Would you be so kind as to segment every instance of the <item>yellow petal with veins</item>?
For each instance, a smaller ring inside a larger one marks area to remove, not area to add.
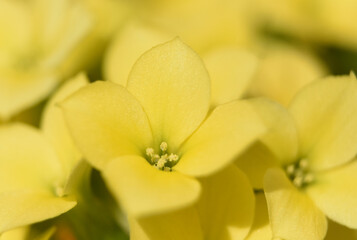
[[[318,170],[331,168],[350,161],[357,153],[356,143],[357,141],[357,110],[355,106],[357,105],[357,80],[352,73],[351,76],[329,77],[308,86],[297,95],[290,106],[290,110],[296,122],[299,134],[300,155],[308,159],[312,169]]]
[[[203,56],[203,59],[210,75],[211,79],[211,86],[212,96],[211,101],[213,106],[226,103],[239,98],[243,95],[253,76],[257,65],[257,58],[251,53],[232,47],[226,47],[213,50]]]
[[[226,166],[231,162],[259,137],[264,133],[266,129],[255,111],[250,101],[236,101],[226,104],[217,107],[194,134],[185,142],[179,152],[181,159],[174,168],[176,170],[192,176],[206,176],[218,171]]]
[[[175,171],[169,172],[159,170],[149,164],[144,158],[137,156],[124,156],[111,161],[104,169],[104,178],[114,195],[123,206],[127,212],[135,217],[141,217],[168,212],[187,206],[192,205],[198,199],[200,192],[200,184],[196,180],[181,174]]]
[[[273,237],[292,240],[312,240],[323,239],[327,230],[327,221],[323,213],[319,210],[308,196],[293,186],[281,169],[269,169],[266,174],[264,180],[264,189],[267,202],[271,226],[273,234]]]
[[[158,46],[143,54],[135,64],[130,74],[127,85],[128,90],[137,98],[142,105],[149,119],[154,138],[154,144],[158,145],[163,141],[167,142],[174,153],[180,145],[201,123],[204,119],[209,108],[210,100],[210,82],[208,74],[202,61],[196,53],[177,38],[176,39]]]
[[[131,22],[125,26],[112,43],[105,59],[104,68],[104,72],[106,79],[114,82],[126,87],[129,74],[134,64],[141,55],[153,47],[172,39],[172,37],[163,32],[143,23],[137,22]]]
[[[119,156],[129,154],[140,155],[147,147],[152,145],[152,136],[147,117],[138,101],[125,89],[121,86],[110,82],[103,82],[99,81],[89,85],[81,89],[64,101],[61,105],[70,130],[75,142],[83,154],[94,167],[101,169],[110,160]]]
[[[308,195],[313,199],[315,203],[330,219],[348,227],[356,229],[357,227],[357,188],[356,184],[357,180],[357,162],[355,159],[354,161],[338,168],[332,169],[326,172],[318,173],[315,174],[316,182],[307,188]]]

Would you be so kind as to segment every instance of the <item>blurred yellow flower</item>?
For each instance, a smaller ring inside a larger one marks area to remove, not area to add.
[[[82,74],[74,78],[69,80],[53,97],[49,102],[44,113],[42,127],[43,133],[32,127],[22,124],[6,124],[0,127],[0,140],[2,143],[0,149],[1,161],[0,173],[1,171],[0,199],[1,205],[5,207],[0,209],[0,233],[16,227],[26,225],[51,218],[56,216],[71,209],[77,202],[67,197],[70,190],[69,185],[73,177],[71,175],[79,161],[81,156],[74,146],[65,125],[61,111],[55,104],[63,99],[87,83],[86,77]]]
[[[12,124],[10,125],[1,125],[0,130],[0,196],[0,233],[21,226],[40,221],[57,216],[67,211],[75,206],[76,202],[69,199],[63,196],[63,187],[66,180],[63,178],[61,165],[52,147],[41,133],[33,127],[21,124]]]
[[[261,117],[272,126],[270,131],[261,139],[262,146],[255,145],[255,149],[250,152],[261,157],[256,163],[262,162],[261,170],[254,172],[252,167],[248,167],[248,163],[243,163],[247,158],[242,157],[237,164],[242,167],[252,180],[256,187],[261,187],[264,180],[264,189],[268,205],[270,219],[274,237],[296,240],[323,239],[327,230],[327,221],[325,215],[334,221],[351,228],[357,228],[356,200],[357,196],[356,177],[357,163],[354,159],[357,151],[355,144],[357,137],[357,112],[355,108],[357,101],[357,80],[352,73],[350,76],[330,77],[310,85],[302,90],[294,99],[289,107],[291,115],[281,107],[273,103],[267,104],[260,109]],[[253,159],[249,152],[244,156]]]
[[[13,115],[38,102],[48,95],[51,90],[55,87],[64,75],[69,74],[68,72],[62,72],[61,66],[71,52],[89,32],[91,25],[91,20],[89,15],[83,7],[65,0],[57,1],[34,0],[29,2],[21,1],[6,1],[0,3],[0,32],[1,36],[0,47],[0,118],[7,120]]]
[[[96,82],[78,91],[62,104],[69,127],[74,138],[87,160],[97,168],[102,170],[107,183],[119,201],[131,215],[140,216],[173,210],[193,204],[199,198],[201,186],[195,177],[207,176],[225,167],[238,154],[263,133],[265,129],[248,101],[235,101],[218,107],[207,116],[210,105],[210,81],[206,70],[200,58],[180,40],[176,39],[152,49],[141,56],[132,69],[126,88],[109,82]]]

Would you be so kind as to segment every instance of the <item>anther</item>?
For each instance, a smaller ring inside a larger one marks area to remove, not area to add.
[[[166,142],[162,142],[160,145],[160,148],[162,152],[166,152],[167,150],[168,144]]]
[[[305,169],[308,167],[308,163],[307,159],[303,158],[305,159],[301,159],[299,163],[300,168]]]
[[[303,178],[300,176],[298,176],[294,178],[293,181],[294,185],[298,187],[301,187],[303,183]]]
[[[303,180],[304,180],[304,183],[308,183],[306,184],[313,182],[315,180],[314,175],[313,175],[310,173],[306,175],[305,176]]]
[[[146,151],[146,155],[150,157],[152,157],[154,154],[154,149],[152,148],[147,148]]]
[[[177,160],[179,159],[178,155],[171,153],[168,157],[168,161],[173,162],[179,161]]]
[[[295,166],[292,164],[288,166],[287,166],[286,170],[289,175],[292,175],[293,174],[295,170]]]

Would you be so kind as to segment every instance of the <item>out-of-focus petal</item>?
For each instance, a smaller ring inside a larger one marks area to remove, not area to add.
[[[182,239],[189,240],[204,240],[198,216],[197,211],[194,207],[189,207],[165,214],[162,214],[139,219],[137,220],[133,218],[130,219],[130,236],[132,240],[142,240],[159,239],[182,240]]]
[[[236,166],[231,165],[213,176],[211,176],[201,179],[202,187],[202,195],[198,203],[198,209],[201,223],[206,240],[214,240],[218,239],[222,240],[239,239],[245,239],[253,223],[254,211],[254,194],[247,178]]]
[[[129,74],[134,64],[141,55],[156,45],[166,42],[173,38],[165,33],[150,26],[139,22],[131,22],[125,26],[125,27],[116,37],[108,50],[104,65],[104,69],[105,79],[112,81],[126,87]]]
[[[266,200],[263,193],[259,193],[255,195],[256,202],[255,203],[255,212],[254,221],[251,230],[249,234],[245,240],[271,240],[272,238],[272,233],[269,220],[267,205]]]
[[[69,80],[54,94],[47,104],[42,117],[41,128],[46,136],[50,141],[54,147],[57,155],[63,166],[64,171],[66,176],[68,176],[75,165],[81,159],[81,155],[74,143],[70,134],[66,123],[64,119],[63,113],[57,104],[62,101],[69,96],[82,87],[88,84],[88,79],[84,74],[80,74],[75,77]]]
[[[211,101],[213,106],[226,103],[239,98],[243,95],[256,69],[257,63],[257,58],[252,54],[234,47],[227,47],[213,50],[208,53],[203,55],[203,59],[210,75],[211,79],[211,90],[212,94]]]
[[[69,210],[75,206],[76,202],[55,196],[51,193],[45,192],[25,190],[12,191],[14,192],[9,191],[0,193],[0,205],[2,206],[0,209],[0,233],[18,227],[41,221],[55,217]]]

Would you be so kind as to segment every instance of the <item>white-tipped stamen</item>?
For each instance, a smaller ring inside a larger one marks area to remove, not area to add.
[[[308,163],[307,159],[303,158],[305,159],[301,159],[299,163],[300,168],[305,169],[308,167]]]
[[[295,168],[296,167],[292,164],[290,165],[286,168],[286,172],[290,175],[294,174]]]
[[[314,176],[309,170],[309,164],[308,159],[304,158],[303,158],[294,163],[287,166],[286,166],[285,170],[287,175],[294,185],[299,188],[302,188],[311,183],[315,180]]]
[[[167,171],[172,171],[172,167],[179,161],[179,156],[176,154],[171,153],[167,153],[168,148],[168,144],[166,142],[162,142],[160,145],[161,154],[156,154],[154,149],[150,147],[146,149],[147,160],[148,160],[151,165],[160,170]]]
[[[301,187],[303,182],[303,177],[299,176],[298,176],[294,178],[293,181],[294,185],[298,187]]]
[[[163,142],[160,144],[160,148],[162,152],[166,152],[168,147],[168,144],[165,142]]]
[[[146,155],[150,157],[152,157],[154,154],[154,149],[152,148],[147,148],[146,151]]]
[[[168,157],[168,161],[173,162],[179,161],[177,160],[179,159],[178,155],[171,153]]]
[[[315,179],[313,174],[309,173],[305,175],[304,178],[304,183],[308,183],[306,184],[313,182]]]

